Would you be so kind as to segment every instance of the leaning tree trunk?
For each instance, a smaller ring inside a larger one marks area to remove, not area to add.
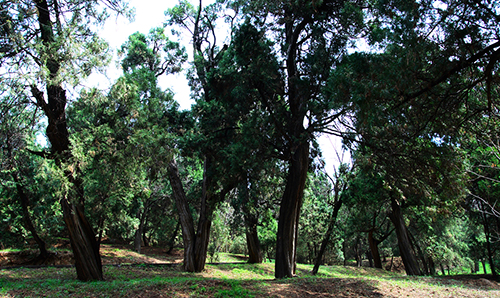
[[[168,165],[168,174],[179,214],[179,219],[181,224],[184,244],[184,262],[183,266],[185,271],[190,272],[200,272],[204,269],[208,248],[209,237],[212,220],[213,208],[211,203],[214,198],[209,195],[207,191],[207,186],[210,182],[208,178],[204,174],[204,182],[202,199],[198,226],[196,234],[194,228],[194,222],[188,206],[186,195],[181,181],[179,177],[177,165],[174,158]],[[207,162],[205,164],[205,174],[206,172]],[[220,195],[224,196],[224,193]]]
[[[338,199],[338,195],[336,192],[336,198],[333,212],[330,218],[326,234],[325,235],[322,242],[321,247],[316,257],[314,268],[313,267],[312,273],[313,275],[317,274],[317,273],[322,262],[323,256],[328,244],[330,241],[331,235],[335,226],[336,219],[340,208],[342,204],[342,200]]]
[[[298,223],[308,169],[309,161],[309,142],[304,142],[298,146],[289,163],[289,169],[286,186],[280,207],[280,212],[278,224],[275,269],[275,278],[293,277],[295,274],[296,248],[297,243]]]
[[[46,244],[39,236],[32,222],[29,212],[28,208],[29,204],[29,199],[20,183],[19,178],[15,172],[11,174],[14,180],[22,209],[23,219],[26,229],[30,232],[33,237],[39,248],[40,252],[39,258],[42,260],[46,259],[49,255],[49,254],[46,248]]]
[[[63,217],[67,227],[73,252],[78,279],[84,281],[99,280],[103,280],[102,265],[99,253],[99,245],[95,237],[94,232],[84,213],[82,205],[70,203],[67,198],[63,198],[61,201],[63,212]]]
[[[38,12],[38,21],[40,28],[40,37],[43,45],[42,54],[48,57],[43,66],[49,70],[49,78],[46,89],[46,102],[43,92],[33,85],[31,90],[37,104],[44,112],[47,117],[48,123],[46,133],[51,145],[51,153],[57,165],[63,168],[63,163],[72,160],[72,155],[69,149],[70,145],[65,112],[67,100],[65,91],[59,83],[54,83],[59,74],[60,64],[57,54],[51,51],[57,51],[57,43],[54,36],[53,24],[50,18],[50,12],[47,0],[32,0]],[[72,201],[66,196],[60,200],[63,212],[63,217],[67,227],[74,256],[78,279],[83,281],[96,280],[103,280],[101,259],[99,253],[99,244],[96,239],[94,232],[84,213],[83,187],[79,178],[74,176],[74,172],[78,172],[78,167],[72,171],[64,170],[65,176],[71,184],[74,198]]]
[[[194,256],[195,238],[194,224],[182,183],[179,177],[176,160],[172,159],[168,166],[168,175],[179,215],[179,221],[181,224],[183,239],[184,254],[183,267],[184,271],[191,272],[195,272],[195,260]]]
[[[390,218],[394,225],[397,234],[398,244],[404,266],[407,274],[410,275],[421,275],[417,260],[412,246],[404,220],[401,208],[398,202],[393,198],[391,200],[392,214],[390,214]]]
[[[168,244],[169,248],[168,247],[167,254],[169,255],[171,254],[174,248],[176,238],[181,224],[180,225],[180,221],[178,221],[175,228],[173,233],[169,240]]]

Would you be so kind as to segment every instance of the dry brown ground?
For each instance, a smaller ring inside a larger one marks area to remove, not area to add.
[[[136,264],[150,264],[173,263],[182,263],[182,252],[178,250],[174,249],[172,253],[167,256],[166,249],[155,247],[141,247],[141,254],[132,250],[130,245],[112,244],[101,244],[100,248],[100,252],[103,265]],[[59,250],[55,253],[52,252],[49,258],[45,260],[40,260],[36,258],[38,251],[34,250],[23,250],[25,251],[0,252],[0,267],[27,266],[35,266],[44,265],[59,266],[70,265],[74,263],[71,250]]]

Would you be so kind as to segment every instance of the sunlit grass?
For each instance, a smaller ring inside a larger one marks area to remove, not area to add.
[[[75,268],[59,268],[49,267],[37,269],[16,268],[0,270],[0,297],[136,297],[163,297],[168,293],[168,297],[285,297],[299,293],[306,296],[312,293],[317,296],[332,295],[338,292],[345,296],[362,296],[381,291],[386,295],[393,296],[408,295],[407,288],[418,293],[409,297],[427,297],[429,293],[445,293],[457,297],[466,295],[472,297],[500,297],[500,292],[493,290],[483,291],[476,295],[478,288],[469,288],[462,283],[448,279],[427,277],[411,277],[378,269],[363,267],[321,266],[317,276],[311,275],[312,265],[297,264],[297,278],[276,280],[274,276],[274,263],[248,264],[239,255],[221,254],[225,264],[206,264],[206,270],[200,273],[188,273],[182,271],[181,266],[153,265],[115,266],[104,266],[105,281],[91,282],[81,282],[76,279]],[[355,293],[363,289],[362,293]]]

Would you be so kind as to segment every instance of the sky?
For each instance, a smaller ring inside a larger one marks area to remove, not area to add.
[[[178,3],[178,0],[130,0],[129,5],[135,9],[135,20],[132,22],[123,17],[111,17],[106,23],[103,28],[99,30],[99,35],[106,40],[114,50],[116,59],[116,50],[120,48],[123,43],[127,41],[129,36],[137,31],[146,34],[154,27],[162,26],[166,18],[164,12]],[[190,109],[194,101],[190,99],[190,91],[184,72],[176,75],[163,76],[158,83],[164,88],[170,88],[175,94],[174,98],[179,103],[182,110]],[[323,157],[325,160],[325,168],[328,174],[332,175],[334,171],[334,167],[338,167],[339,162],[336,152],[338,150],[340,155],[341,142],[340,138],[326,135],[319,136],[318,141],[323,152]],[[114,61],[105,76],[94,74],[89,80],[88,84],[93,87],[108,88],[121,74],[121,70],[116,65],[116,60]],[[186,44],[190,40],[190,36],[184,36],[182,43]],[[350,162],[350,158],[348,154],[344,156],[343,162]],[[205,5],[213,1],[205,1]]]
[[[121,74],[121,71],[118,65],[117,50],[127,41],[129,36],[136,32],[147,34],[153,28],[162,26],[166,18],[164,12],[178,3],[176,0],[157,1],[153,0],[129,0],[129,6],[135,9],[135,19],[131,22],[123,16],[113,16],[108,19],[103,28],[98,29],[98,34],[108,42],[114,53],[114,60],[105,74],[94,73],[87,81],[86,85],[105,89],[112,85]],[[190,90],[184,73],[180,73],[175,75],[162,76],[159,80],[160,85],[164,88],[170,88],[175,94],[175,98],[179,103],[182,110],[190,109],[194,101],[189,98]]]

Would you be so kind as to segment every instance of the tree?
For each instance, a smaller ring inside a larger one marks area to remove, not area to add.
[[[6,96],[0,100],[0,110],[1,116],[0,121],[1,157],[2,162],[0,168],[1,172],[2,188],[7,188],[12,187],[17,198],[17,202],[21,207],[21,211],[24,228],[29,231],[39,248],[40,253],[37,259],[42,262],[49,257],[45,241],[40,236],[36,226],[33,222],[30,210],[33,201],[30,184],[32,184],[37,171],[39,164],[37,157],[29,156],[27,151],[28,145],[33,145],[34,135],[35,130],[31,129],[37,124],[32,122],[39,120],[40,113],[36,110],[30,110],[26,104],[26,100],[16,100],[14,92],[9,92]]]
[[[61,3],[57,1],[36,0],[25,2],[2,1],[2,50],[1,63],[4,68],[19,70],[13,74],[6,72],[2,73],[2,78],[16,78],[17,84],[22,85],[31,90],[32,103],[43,111],[48,120],[46,135],[51,145],[50,153],[40,152],[39,155],[53,158],[58,166],[64,171],[66,178],[71,185],[71,190],[61,198],[61,204],[75,259],[77,274],[79,280],[103,280],[102,266],[99,254],[99,246],[96,241],[93,229],[85,215],[83,190],[78,165],[73,164],[69,135],[67,128],[65,111],[68,100],[65,85],[75,84],[83,76],[88,75],[91,71],[105,62],[106,46],[84,23],[88,20],[102,21],[106,15],[102,11],[98,1],[73,1]],[[121,1],[109,1],[107,6],[114,10],[121,10]]]
[[[322,263],[323,256],[325,252],[327,247],[330,242],[336,222],[339,210],[344,202],[343,201],[342,197],[347,188],[351,174],[353,170],[353,167],[349,168],[347,164],[341,164],[337,170],[335,170],[335,175],[333,178],[333,189],[330,190],[333,191],[333,202],[329,203],[333,205],[333,209],[329,212],[330,214],[327,223],[327,229],[323,238],[320,249],[317,254],[315,258],[314,265],[312,272],[313,275],[317,274],[319,268]]]
[[[495,36],[498,32],[497,14],[492,3],[446,2],[430,1],[418,3],[398,1],[388,3],[378,3],[374,6],[372,28],[368,33],[369,44],[380,49],[381,53],[356,53],[345,58],[346,68],[340,66],[336,71],[344,69],[332,77],[333,81],[338,80],[328,92],[351,107],[357,116],[351,134],[345,134],[347,140],[368,152],[371,162],[385,168],[377,170],[383,173],[392,192],[393,221],[402,244],[409,249],[410,238],[406,235],[401,209],[406,204],[412,205],[419,201],[425,205],[437,198],[444,200],[444,193],[449,192],[448,197],[463,198],[464,183],[462,158],[458,146],[461,129],[467,129],[469,119],[488,114],[494,110],[491,84],[498,62],[499,43]],[[407,257],[411,268],[409,274],[418,274],[414,253],[408,253]]]
[[[81,156],[86,160],[86,187],[93,195],[94,214],[98,214],[97,221],[101,227],[106,217],[117,217],[117,213],[126,210],[130,213],[129,222],[137,221],[134,239],[135,249],[140,252],[143,240],[147,245],[146,232],[156,210],[166,212],[171,200],[167,192],[166,165],[172,157],[173,137],[178,131],[185,113],[177,112],[178,106],[169,90],[162,90],[158,85],[158,76],[171,74],[179,71],[187,58],[185,51],[178,43],[170,41],[161,28],[155,28],[147,35],[138,32],[131,35],[121,49],[123,74],[112,87],[108,96],[103,96],[95,90],[91,92],[83,92],[79,101],[75,103],[70,111],[73,119],[70,124],[75,137],[74,141],[80,152],[91,152],[91,156]]]
[[[340,2],[326,1],[316,5],[312,4],[277,2],[271,3],[256,1],[245,3],[236,1],[230,5],[237,12],[243,11],[247,19],[235,33],[232,42],[234,48],[232,76],[240,78],[236,81],[218,80],[219,86],[225,86],[225,94],[233,96],[243,86],[248,90],[253,90],[246,96],[240,96],[239,104],[254,110],[259,109],[267,114],[271,126],[263,136],[274,151],[269,157],[277,157],[287,162],[288,171],[285,190],[281,202],[276,251],[276,278],[293,277],[295,270],[298,223],[310,159],[310,143],[315,133],[327,130],[327,126],[345,114],[340,110],[331,111],[336,107],[322,96],[321,90],[336,59],[346,46],[346,39],[355,33],[363,18],[357,2],[344,1]],[[226,58],[230,58],[231,53],[228,49]],[[275,40],[266,40],[267,37],[275,37]]]

